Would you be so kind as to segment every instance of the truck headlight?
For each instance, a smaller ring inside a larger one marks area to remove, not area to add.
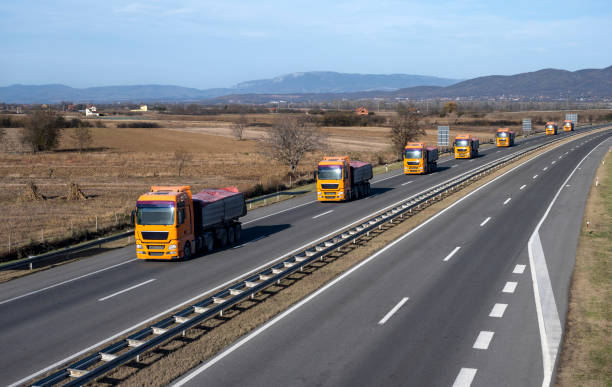
[[[139,249],[143,249],[143,246],[140,244],[136,244],[136,248]]]
[[[168,245],[168,249],[170,250],[173,249],[177,249],[177,245],[175,244],[170,244],[172,245]]]
[[[322,192],[320,191],[318,191],[317,194],[318,196],[322,196]]]

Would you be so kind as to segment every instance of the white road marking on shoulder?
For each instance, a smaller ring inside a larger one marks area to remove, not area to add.
[[[399,309],[410,299],[407,297],[405,297],[389,311],[378,323],[378,325],[382,325],[385,324]]]
[[[104,301],[111,298],[121,294],[137,288],[143,286],[156,280],[157,279],[150,279],[148,280],[143,282],[132,286],[122,290],[114,293],[105,297],[98,299],[98,301]]]

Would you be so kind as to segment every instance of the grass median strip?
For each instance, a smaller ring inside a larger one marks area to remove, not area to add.
[[[566,328],[557,379],[557,386],[612,386],[612,341],[611,337],[612,331],[612,266],[610,260],[612,256],[612,166],[612,153],[608,152],[604,160],[596,173],[597,187],[594,180],[589,194],[585,211],[582,231],[580,235],[570,293],[570,300],[566,323]]]

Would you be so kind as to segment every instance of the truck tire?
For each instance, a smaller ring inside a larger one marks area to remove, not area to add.
[[[224,228],[219,228],[217,231],[217,243],[218,241],[220,247],[225,247],[227,244],[228,240],[227,236],[227,232],[225,228],[223,227]]]
[[[192,252],[191,250],[191,246],[190,242],[186,242],[183,248],[183,259],[185,260],[189,260],[191,257]]]
[[[211,232],[207,232],[204,236],[204,246],[207,252],[211,253],[214,249],[214,238],[212,233]]]
[[[203,249],[204,245],[204,239],[202,236],[198,236],[196,240],[196,245],[195,252],[199,252]]]
[[[235,232],[234,227],[232,227],[231,225],[227,227],[227,235],[228,243],[229,245],[233,245],[235,242]]]
[[[367,184],[367,194],[365,195],[369,196],[371,193],[371,186],[369,182]]]
[[[235,238],[236,242],[239,242],[241,238],[241,232],[242,230],[241,225],[242,224],[238,223],[236,225],[235,223],[234,230]]]

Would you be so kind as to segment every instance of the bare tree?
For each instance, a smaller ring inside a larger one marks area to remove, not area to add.
[[[304,118],[288,117],[283,117],[278,123],[271,127],[264,139],[262,139],[264,152],[271,158],[280,162],[289,167],[293,175],[305,153],[325,148],[325,135],[315,126]]]
[[[391,137],[392,150],[398,155],[398,159],[401,159],[406,143],[417,139],[421,135],[425,134],[425,130],[421,127],[421,115],[417,111],[406,109],[402,109],[398,114],[397,118],[392,122],[390,138]]]
[[[234,137],[238,140],[242,140],[245,128],[249,125],[249,121],[245,114],[240,114],[239,119],[238,117],[237,121],[232,124],[232,131],[234,135]]]
[[[175,150],[174,155],[174,160],[177,161],[178,167],[178,175],[180,178],[182,170],[185,164],[193,159],[193,155],[189,152],[183,148],[179,148]]]
[[[25,121],[24,130],[22,137],[22,143],[29,145],[34,153],[38,151],[50,150],[56,148],[59,142],[60,130],[66,126],[65,120],[51,111],[36,111]]]
[[[72,139],[76,142],[79,149],[79,152],[83,152],[83,150],[89,147],[93,143],[93,139],[91,131],[88,127],[84,127],[84,126],[80,124],[74,128],[71,135]]]

